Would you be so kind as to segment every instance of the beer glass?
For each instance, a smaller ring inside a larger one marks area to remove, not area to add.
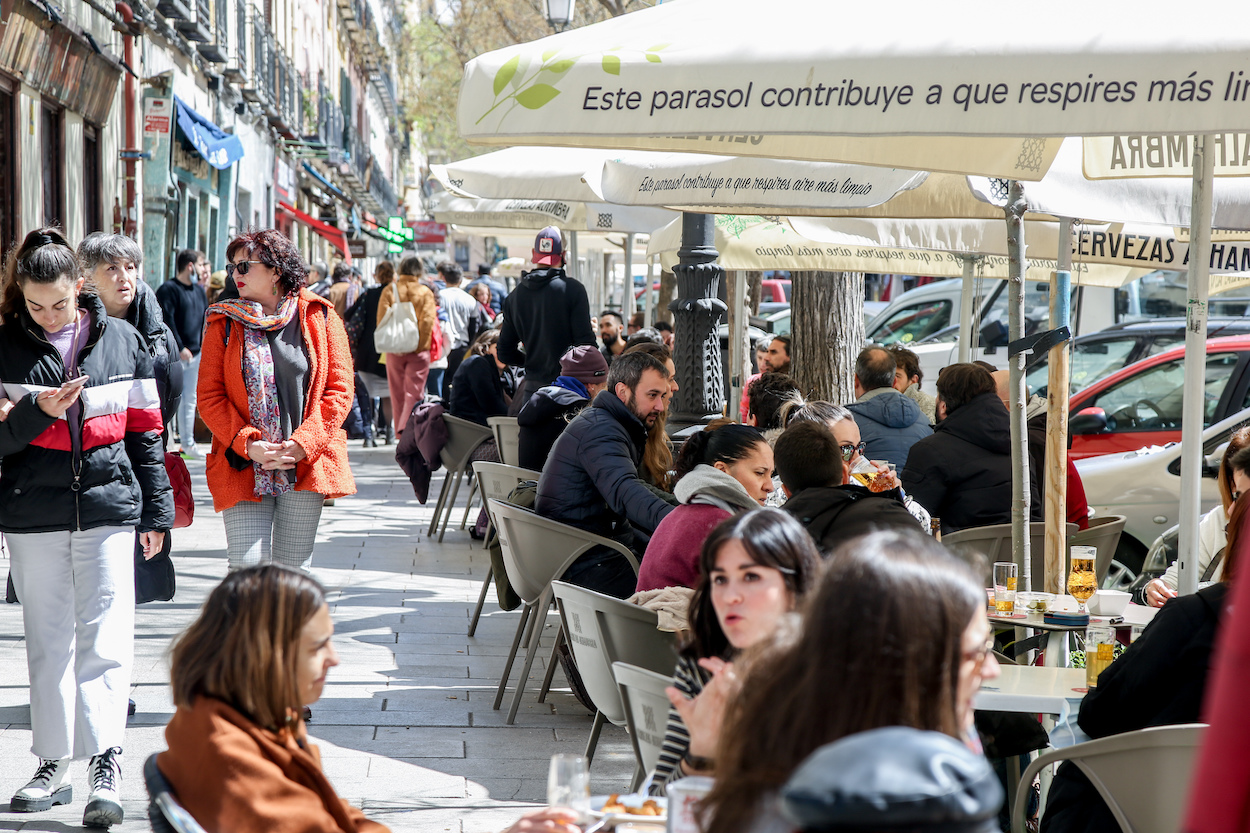
[[[547,791],[547,799],[550,807],[570,810],[583,819],[587,817],[590,809],[590,791],[587,759],[581,755],[565,754],[556,754],[551,757]]]
[[[995,609],[997,614],[1010,616],[1014,613],[1017,583],[1017,564],[1010,562],[995,562],[993,566],[993,576],[995,592]]]
[[[1096,688],[1099,675],[1112,663],[1116,638],[1114,629],[1103,625],[1092,625],[1086,629],[1085,640],[1086,686],[1091,689]]]
[[[1080,613],[1087,613],[1086,604],[1096,591],[1097,585],[1095,566],[1096,548],[1090,547],[1071,547],[1071,566],[1067,583],[1067,589],[1070,595],[1077,599]]]

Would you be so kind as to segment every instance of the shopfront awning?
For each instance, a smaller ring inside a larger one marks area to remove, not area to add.
[[[333,245],[344,256],[344,262],[350,265],[352,260],[348,246],[345,232],[341,229],[323,222],[297,209],[288,203],[279,201],[278,207],[290,215],[296,220],[304,224]]]
[[[340,188],[332,183],[315,168],[306,161],[302,163],[303,169],[322,185],[322,187],[335,197],[348,204],[352,202],[350,197],[344,194]]]
[[[232,134],[227,133],[208,119],[196,112],[175,96],[174,99],[178,124],[184,134],[197,150],[215,169],[226,169],[244,156],[244,148],[239,138]]]

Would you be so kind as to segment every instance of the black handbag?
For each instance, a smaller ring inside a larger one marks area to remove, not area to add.
[[[135,598],[136,604],[158,601],[169,601],[173,599],[176,591],[176,580],[174,568],[170,554],[172,546],[172,535],[167,531],[161,551],[149,560],[145,559],[139,535],[135,534]]]

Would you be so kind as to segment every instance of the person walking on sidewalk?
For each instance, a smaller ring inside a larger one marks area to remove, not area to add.
[[[438,264],[437,269],[446,286],[439,293],[439,304],[445,310],[453,337],[448,355],[448,365],[443,379],[442,398],[449,402],[456,372],[466,357],[468,349],[480,333],[486,329],[489,323],[477,300],[461,288],[462,274],[460,267],[450,260]]]
[[[69,761],[89,758],[90,797],[84,812],[84,826],[108,827],[124,820],[118,792],[133,657],[135,583],[133,553],[136,529],[148,559],[159,552],[175,515],[163,457],[159,400],[148,350],[139,333],[123,320],[109,317],[97,295],[82,292],[84,280],[76,254],[57,229],[45,228],[30,233],[6,263],[0,307],[0,381],[14,406],[0,426],[0,527],[9,545],[14,584],[22,605],[30,685],[32,752],[40,758],[34,777],[13,796],[9,809],[18,812],[42,811],[72,801]]]
[[[430,349],[433,331],[438,325],[435,295],[421,280],[422,264],[420,258],[411,255],[401,261],[398,274],[389,290],[384,289],[379,295],[374,330],[394,303],[412,302],[416,315],[420,336],[417,350],[411,353],[385,353],[385,371],[390,394],[391,409],[396,437],[404,431],[411,411],[423,401],[431,362]]]
[[[238,289],[239,298],[216,303],[209,309],[204,344],[205,371],[198,380],[203,417],[214,437],[205,472],[216,511],[223,513],[230,570],[270,561],[307,569],[324,500],[355,493],[342,425],[351,407],[354,386],[352,364],[344,327],[328,301],[303,288],[308,269],[289,239],[276,230],[268,229],[237,236],[227,247],[228,266]]]
[[[173,332],[181,361],[184,391],[178,412],[178,429],[182,453],[192,459],[201,459],[203,455],[196,446],[194,432],[197,401],[197,380],[200,364],[200,352],[208,302],[204,288],[197,281],[197,264],[204,256],[197,251],[188,249],[179,252],[176,258],[176,275],[156,289],[164,320]]]

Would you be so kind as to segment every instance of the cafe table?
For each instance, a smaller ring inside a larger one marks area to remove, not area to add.
[[[1011,628],[1017,628],[1017,643],[1025,638],[1025,629],[1036,631],[1041,638],[1037,647],[1044,649],[1044,665],[1051,667],[1063,667],[1068,665],[1067,639],[1056,640],[1055,650],[1051,650],[1050,635],[1054,633],[1084,632],[1088,625],[1052,624],[1044,621],[1044,614],[1036,612],[1019,613],[1012,615],[1000,615],[992,611],[987,614],[991,625],[996,631]],[[1091,615],[1090,624],[1109,625],[1118,629],[1146,626],[1157,612],[1155,608],[1130,604],[1122,615],[1118,617]],[[1076,603],[1071,597],[1059,596],[1058,600],[1061,606],[1055,609],[1076,609]]]

